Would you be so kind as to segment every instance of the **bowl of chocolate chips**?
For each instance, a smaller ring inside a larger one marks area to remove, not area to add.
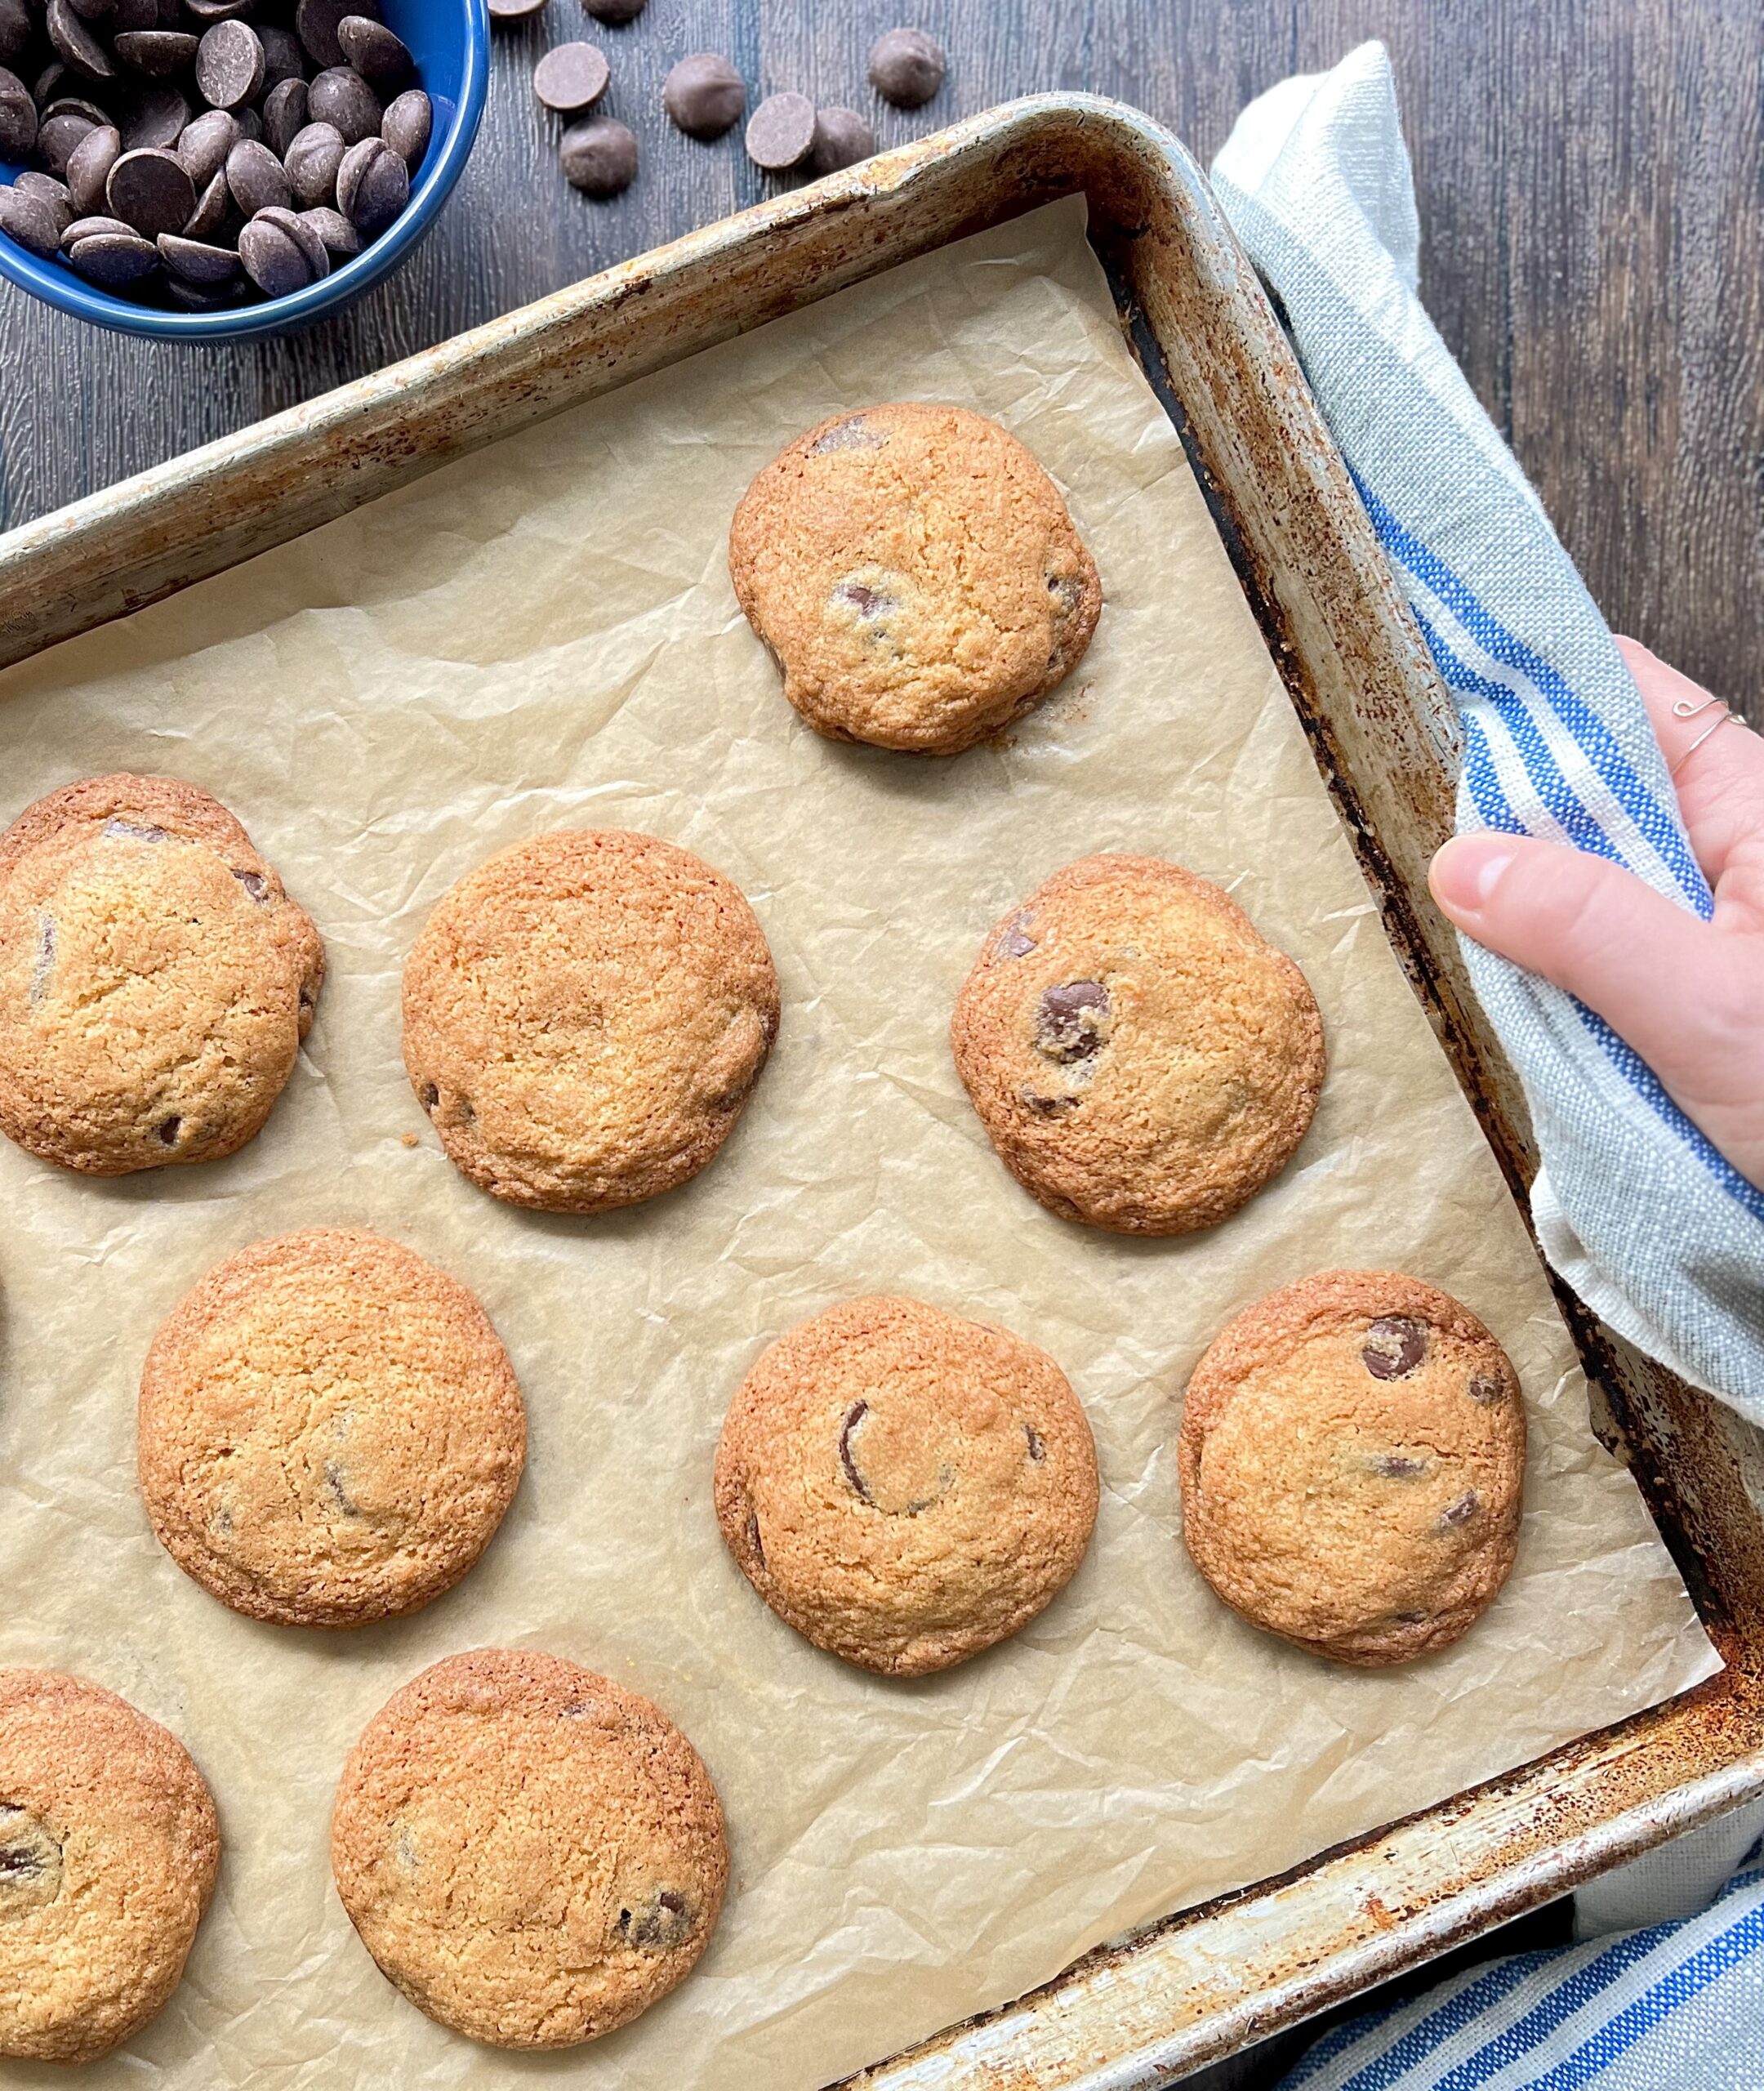
[[[397,269],[434,221],[464,167],[483,114],[491,53],[487,0],[0,0],[0,274],[64,311],[129,334],[215,340],[294,331],[338,309]]]

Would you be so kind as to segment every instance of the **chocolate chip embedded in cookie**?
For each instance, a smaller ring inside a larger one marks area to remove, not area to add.
[[[163,1728],[106,1690],[72,1677],[18,1668],[0,1670],[0,2057],[63,2062],[87,2062],[104,2054],[147,2025],[174,1992],[216,1882],[220,1846],[214,1807],[204,1781],[181,1745]]]
[[[156,1535],[181,1568],[223,1602],[247,1616],[300,1626],[345,1627],[413,1612],[458,1582],[488,1545],[514,1496],[523,1469],[527,1430],[520,1393],[506,1351],[474,1295],[409,1249],[365,1231],[321,1227],[252,1246],[212,1269],[183,1300],[154,1337],[142,1377],[137,1457],[141,1490]]]
[[[1283,1168],[1309,1126],[1325,1072],[1323,1033],[1316,1001],[1298,966],[1263,940],[1242,911],[1218,888],[1174,865],[1149,858],[1103,854],[1067,866],[995,926],[957,1000],[951,1030],[956,1065],[984,1126],[1008,1168],[1040,1202],[1062,1216],[1125,1233],[1167,1236],[1211,1225],[1234,1211]]]
[[[782,667],[786,698],[819,733],[889,748],[943,755],[960,751],[1032,707],[1071,671],[1089,644],[1102,604],[1096,569],[1053,483],[1024,447],[994,422],[958,408],[894,403],[835,417],[800,437],[753,480],[737,510],[730,537],[730,571],[742,611]]]
[[[1311,1277],[1265,1299],[1228,1323],[1200,1359],[1188,1385],[1178,1448],[1184,1538],[1194,1563],[1219,1596],[1252,1623],[1322,1655],[1364,1666],[1392,1664],[1446,1647],[1464,1633],[1498,1594],[1513,1563],[1520,1516],[1527,1429],[1521,1391],[1511,1364],[1488,1330],[1457,1300],[1413,1278],[1383,1272],[1332,1271]]]
[[[651,836],[616,831],[554,832],[505,850],[460,881],[439,902],[414,946],[403,979],[404,1055],[412,1085],[456,1166],[486,1191],[515,1204],[563,1211],[597,1213],[655,1196],[682,1184],[713,1159],[735,1124],[777,1032],[780,1000],[770,953],[754,912],[733,884],[688,852]]]
[[[1023,1627],[1064,1587],[1085,1556],[1098,1510],[1098,1481],[1091,1432],[1071,1386],[1050,1358],[1013,1335],[910,1300],[884,1297],[853,1300],[815,1317],[768,1348],[749,1373],[725,1418],[715,1462],[715,1500],[722,1534],[742,1571],[773,1610],[817,1645],[876,1673],[915,1675],[954,1665]]]
[[[331,1834],[333,1873],[345,1909],[383,1973],[422,2011],[453,2031],[499,2048],[557,2049],[597,2037],[634,2018],[684,1979],[704,1951],[717,1921],[728,1873],[723,1816],[710,1776],[687,1739],[653,1704],[574,1663],[548,1655],[486,1649],[439,1661],[399,1691],[369,1723],[349,1757],[337,1792]]]
[[[174,780],[114,774],[71,785],[33,803],[0,838],[0,1130],[33,1154],[75,1171],[106,1176],[233,1153],[261,1130],[287,1078],[314,1014],[325,964],[319,935],[232,814],[204,791]]]

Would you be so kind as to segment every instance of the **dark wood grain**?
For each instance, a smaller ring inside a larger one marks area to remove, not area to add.
[[[1423,293],[1445,337],[1523,462],[1606,614],[1764,721],[1764,12],[1754,0],[653,0],[638,23],[618,30],[587,22],[577,0],[553,0],[537,23],[498,33],[489,107],[474,160],[434,234],[405,271],[345,315],[295,340],[223,349],[126,343],[83,328],[0,284],[0,524],[15,524],[497,314],[768,193],[734,136],[707,146],[675,135],[659,116],[659,82],[673,60],[696,48],[728,51],[759,94],[786,86],[865,110],[888,144],[1036,87],[1087,87],[1145,107],[1208,158],[1248,98],[1294,69],[1319,69],[1373,34],[1391,47],[1416,166],[1424,232]],[[586,33],[609,52],[614,78],[605,106],[639,132],[644,172],[622,199],[590,205],[566,187],[555,163],[555,125],[532,102],[530,67],[548,43]],[[952,59],[947,86],[929,108],[907,116],[878,105],[863,75],[870,38],[904,17],[942,37]]]

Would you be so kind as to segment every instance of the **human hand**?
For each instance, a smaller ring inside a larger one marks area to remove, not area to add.
[[[1713,921],[1703,923],[1619,865],[1552,841],[1491,831],[1453,839],[1432,859],[1429,885],[1443,912],[1477,942],[1565,989],[1601,1016],[1650,1066],[1673,1099],[1745,1178],[1764,1189],[1764,741],[1736,721],[1708,732],[1720,715],[1705,691],[1635,641],[1616,641],[1640,690],[1673,778],[1690,843],[1716,896]]]

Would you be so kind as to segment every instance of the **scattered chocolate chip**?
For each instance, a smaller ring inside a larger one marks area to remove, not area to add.
[[[38,106],[24,82],[8,70],[0,68],[0,157],[16,161],[24,159],[35,147],[38,127]]]
[[[47,207],[58,227],[63,232],[76,215],[70,193],[65,182],[38,170],[27,170],[17,175],[12,185],[16,193],[33,197]]]
[[[773,94],[760,104],[747,123],[745,140],[748,157],[767,172],[782,172],[798,166],[807,157],[814,139],[816,118],[813,104],[800,93],[787,91]]]
[[[1385,1478],[1397,1479],[1413,1479],[1428,1471],[1428,1461],[1423,1458],[1397,1453],[1385,1453],[1374,1456],[1369,1463],[1373,1471]]]
[[[289,296],[308,287],[315,279],[303,243],[284,228],[261,215],[252,218],[240,231],[238,249],[241,262],[253,283],[270,299]]]
[[[639,165],[639,142],[628,127],[608,117],[592,117],[570,126],[563,135],[559,147],[560,164],[566,178],[582,193],[603,200],[622,192],[635,178]]]
[[[1026,1436],[1028,1458],[1034,1463],[1044,1463],[1045,1457],[1045,1443],[1040,1434],[1031,1424],[1025,1423],[1022,1427]]]
[[[113,47],[117,56],[133,69],[155,78],[167,79],[191,65],[198,54],[200,39],[185,31],[154,29],[119,33],[114,38]]]
[[[175,86],[168,83],[149,83],[139,92],[121,125],[124,149],[170,149],[176,146],[191,119],[192,111],[185,95]]]
[[[225,285],[213,287],[195,285],[169,274],[163,279],[161,288],[167,301],[176,309],[192,314],[212,313],[229,309],[243,302],[247,287],[243,277],[237,275]]]
[[[1388,1381],[1408,1375],[1421,1363],[1428,1348],[1428,1332],[1423,1323],[1407,1317],[1383,1317],[1370,1324],[1361,1354],[1366,1371],[1376,1380]]]
[[[46,259],[56,254],[60,243],[60,230],[55,216],[46,201],[13,187],[0,188],[0,230],[30,252]]]
[[[299,212],[301,221],[314,233],[332,256],[344,258],[350,258],[363,251],[363,236],[336,209],[322,206]]]
[[[746,105],[746,90],[739,74],[728,59],[714,53],[697,53],[682,59],[666,77],[662,96],[664,110],[677,128],[694,137],[707,140],[722,136],[740,118]]]
[[[238,273],[240,261],[235,251],[176,234],[161,234],[156,242],[164,265],[184,282],[211,288],[231,280]],[[259,874],[235,872],[234,875],[260,902],[265,897],[263,882]]]
[[[63,1848],[42,1821],[20,1804],[0,1798],[0,1915],[14,1915],[53,1902],[62,1888]]]
[[[1481,1505],[1478,1492],[1472,1489],[1467,1491],[1450,1505],[1441,1514],[1440,1523],[1446,1528],[1459,1527],[1466,1523],[1475,1515]]]
[[[194,213],[197,200],[195,187],[187,170],[172,153],[161,149],[142,149],[121,154],[112,165],[105,189],[109,212],[132,226],[150,241],[162,232],[180,232]]]
[[[872,127],[859,113],[837,105],[817,112],[809,159],[812,170],[817,176],[841,170],[873,155],[876,147]]]
[[[411,52],[394,32],[372,16],[352,12],[338,24],[337,39],[346,60],[379,94],[396,93],[408,84],[415,69]]]
[[[291,142],[284,159],[285,172],[295,197],[307,207],[320,207],[335,202],[338,172],[347,148],[341,132],[329,123],[312,123],[301,130]]]
[[[254,29],[246,21],[234,19],[220,21],[207,29],[200,40],[194,70],[197,86],[210,106],[231,109],[252,102],[262,87],[265,66],[264,48]]]
[[[0,65],[8,65],[24,54],[32,38],[33,24],[24,0],[0,0]]]
[[[1080,1099],[1072,1095],[1048,1095],[1023,1089],[1019,1093],[1022,1100],[1026,1106],[1040,1116],[1051,1117],[1062,1116],[1076,1108]]]
[[[874,1500],[868,1487],[856,1463],[853,1448],[853,1438],[868,1412],[867,1402],[860,1399],[849,1411],[843,1422],[839,1439],[839,1456],[849,1486],[862,1500],[869,1504]]]
[[[329,252],[315,229],[307,224],[302,216],[282,206],[270,206],[257,214],[256,221],[283,231],[301,252],[314,281],[329,274],[331,265]]]
[[[341,134],[348,146],[379,133],[384,114],[377,97],[363,77],[352,68],[343,66],[321,72],[309,85],[309,110],[311,121],[331,123]]]
[[[870,427],[862,414],[849,416],[826,430],[811,447],[811,454],[851,450],[880,448],[885,446],[886,437]]]
[[[493,22],[514,23],[527,20],[543,11],[548,0],[488,0],[488,11]]]
[[[614,25],[624,25],[635,20],[642,12],[648,0],[582,0],[585,11],[602,22]]]
[[[305,80],[307,70],[307,55],[295,33],[287,29],[259,23],[256,31],[265,55],[264,92],[267,95],[277,87],[292,79]]]
[[[265,903],[270,896],[268,885],[262,875],[251,871],[235,868],[233,875],[254,900],[261,904]],[[236,265],[237,256],[229,255],[229,258]]]
[[[376,0],[301,0],[296,13],[296,35],[315,65],[321,68],[339,67],[347,62],[338,37],[339,25],[346,16],[377,18],[380,10]],[[493,3],[491,11],[493,16],[497,11]]]
[[[644,1951],[667,1951],[678,1946],[688,1937],[692,1928],[691,1906],[684,1896],[673,1890],[661,1890],[638,1910],[621,1907],[615,1926],[619,1936],[632,1946]]]
[[[239,210],[248,218],[267,208],[289,208],[293,198],[288,172],[267,145],[243,138],[228,155],[225,170],[229,189]]]
[[[182,231],[184,238],[200,241],[212,239],[221,230],[233,207],[231,194],[224,166],[215,173],[200,194],[193,216]]]
[[[83,214],[99,212],[106,202],[109,176],[122,151],[121,132],[113,126],[106,125],[87,132],[68,158],[66,183],[74,207]]]
[[[386,108],[382,121],[381,136],[399,154],[413,175],[416,172],[428,149],[432,132],[433,111],[429,96],[421,89],[410,89],[397,96]]]
[[[423,1107],[427,1111],[433,1112],[439,1106],[439,1093],[437,1086],[433,1083],[425,1085],[421,1097]]]
[[[852,579],[839,583],[832,591],[833,600],[852,608],[861,620],[871,621],[898,608],[896,599],[884,591]]]
[[[870,48],[867,72],[873,87],[887,100],[900,108],[916,108],[933,99],[942,84],[947,70],[944,51],[933,38],[915,28],[898,28],[884,33]]]
[[[176,1144],[181,1128],[181,1118],[175,1114],[163,1120],[156,1129],[158,1138],[163,1144],[169,1147]]]
[[[1038,948],[1037,941],[1027,933],[1031,918],[1027,911],[1019,911],[1004,928],[998,938],[996,948],[1000,956],[1014,959],[1027,956]]]
[[[185,0],[188,11],[197,19],[207,25],[249,15],[257,0]]]
[[[1470,1398],[1480,1405],[1492,1406],[1502,1401],[1505,1391],[1501,1381],[1492,1375],[1481,1374],[1472,1376],[1466,1390]]]
[[[308,91],[305,79],[298,77],[283,79],[265,96],[261,114],[264,128],[264,142],[279,157],[284,158],[293,140],[309,123]]]
[[[559,114],[571,114],[587,108],[603,96],[610,81],[610,67],[604,53],[597,47],[582,41],[559,45],[546,53],[535,68],[532,79],[536,96],[543,105]]]
[[[119,220],[104,214],[88,214],[71,221],[63,229],[60,239],[64,247],[70,249],[82,239],[103,234],[123,234],[136,238],[135,229]]]
[[[1110,1013],[1110,1000],[1107,989],[1098,981],[1083,980],[1047,988],[1038,1000],[1035,1023],[1035,1046],[1045,1056],[1064,1065],[1094,1057],[1102,1044],[1099,1027]]]
[[[116,78],[116,68],[109,55],[66,0],[49,0],[45,18],[45,29],[58,57],[74,71],[95,81],[108,81]]]
[[[339,165],[336,178],[336,207],[368,239],[382,231],[403,212],[409,197],[409,171],[403,160],[376,134],[348,149]]]
[[[65,113],[45,119],[39,127],[36,143],[36,153],[43,169],[54,176],[64,176],[72,153],[95,127],[87,118],[71,113]]]

